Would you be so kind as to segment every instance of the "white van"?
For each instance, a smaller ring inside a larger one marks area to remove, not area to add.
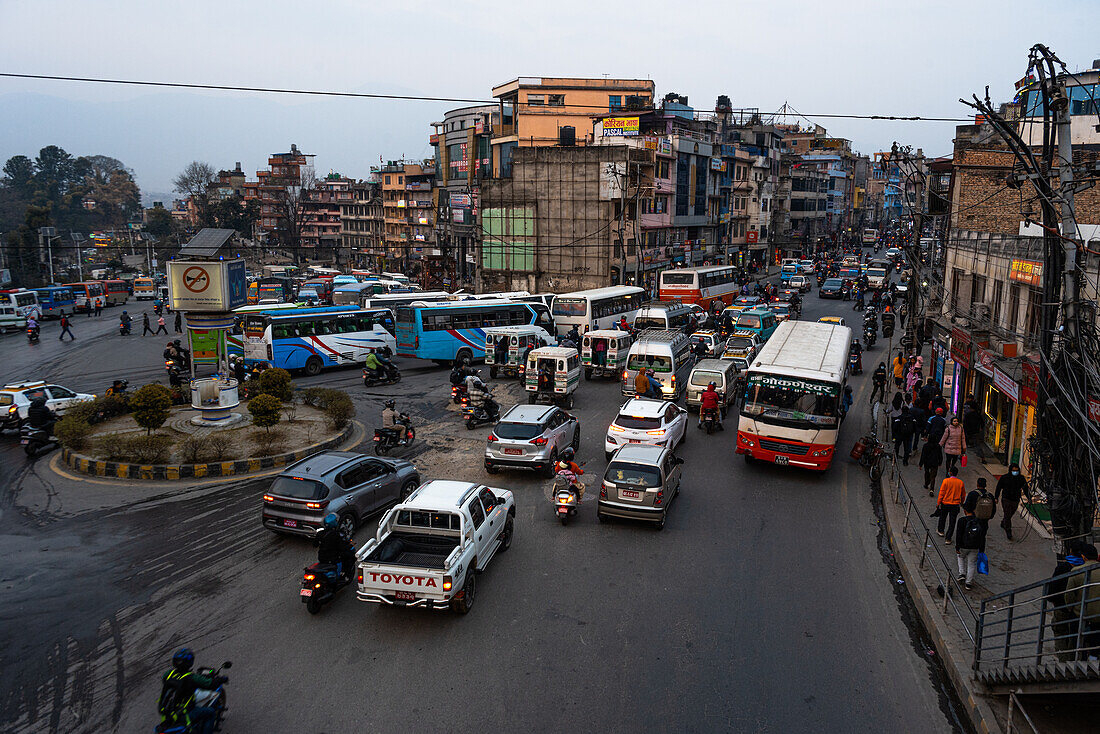
[[[652,329],[681,331],[686,334],[694,332],[699,326],[691,306],[678,302],[663,302],[646,304],[641,307],[634,318],[633,327],[636,332]]]
[[[635,379],[640,369],[652,369],[655,377],[662,385],[662,397],[667,400],[676,400],[684,392],[695,358],[691,351],[692,341],[683,332],[674,330],[648,330],[640,334],[637,341],[630,348],[622,379],[621,389],[623,395],[631,396],[635,395]]]

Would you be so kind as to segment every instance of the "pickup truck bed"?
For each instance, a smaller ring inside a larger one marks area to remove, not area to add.
[[[442,569],[447,558],[458,544],[458,537],[442,536],[430,536],[413,533],[394,532],[389,535],[381,545],[371,551],[363,561],[367,562],[436,569]]]

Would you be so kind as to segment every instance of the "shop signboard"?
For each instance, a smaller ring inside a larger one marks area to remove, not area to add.
[[[976,360],[975,369],[989,377],[993,377],[994,369],[995,353],[990,350],[979,347],[976,350]]]
[[[1089,419],[1095,421],[1100,422],[1100,399],[1090,396],[1087,401]]]
[[[970,367],[970,357],[971,345],[970,334],[956,327],[951,330],[951,346],[950,351],[952,359],[959,364],[965,367]]]
[[[953,403],[954,401],[954,387],[956,372],[956,363],[951,359],[946,359],[943,366],[942,393]]]
[[[654,136],[643,136],[643,145],[644,149],[657,151],[658,146],[658,139]]]
[[[758,232],[754,230],[750,230],[746,232],[746,243],[758,243]]]
[[[667,138],[663,138],[658,141],[658,153],[662,155],[671,156],[672,154],[672,144],[670,139]]]
[[[1031,360],[1025,359],[1022,363],[1021,402],[1034,406],[1038,406],[1039,370],[1039,365]]]
[[[1010,279],[1033,286],[1038,286],[1041,284],[1043,269],[1043,263],[1038,261],[1034,261],[1016,258],[1011,261],[1009,276]]]
[[[625,118],[609,118],[604,120],[602,129],[604,137],[619,136],[636,136],[639,134],[640,122],[638,117],[629,117]]]
[[[1014,402],[1020,402],[1020,389],[1018,384],[1008,375],[998,367],[994,366],[993,373],[993,383],[996,388],[1008,397]]]
[[[455,193],[450,195],[450,202],[453,207],[470,207],[470,195],[463,193]]]

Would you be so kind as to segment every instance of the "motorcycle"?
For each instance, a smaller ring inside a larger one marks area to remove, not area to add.
[[[337,564],[317,562],[304,569],[300,594],[300,599],[306,606],[307,611],[311,614],[316,614],[320,612],[323,605],[329,602],[345,587],[351,583],[352,573],[342,574],[338,573]]]
[[[873,326],[865,325],[864,332],[864,342],[867,347],[873,347],[877,339],[877,331]]]
[[[183,384],[182,372],[179,366],[175,360],[166,360],[165,364],[165,368],[167,372],[169,381],[171,387],[179,387]]]
[[[563,526],[567,525],[569,518],[577,513],[579,505],[584,493],[584,486],[571,470],[559,471],[554,480],[552,496],[555,512]]]
[[[452,385],[451,390],[451,397],[452,403],[457,405],[462,404],[467,400],[468,392],[466,387],[463,383],[459,385]]]
[[[40,327],[29,327],[26,329],[26,333],[28,340],[28,342],[33,344],[38,342],[40,338]]]
[[[715,408],[706,408],[701,410],[702,426],[706,431],[708,435],[713,433],[716,430],[723,430],[719,420],[719,410]]]
[[[369,387],[395,384],[400,381],[401,375],[396,366],[389,362],[381,362],[381,374],[376,374],[364,367],[363,374],[364,387]]]
[[[228,679],[222,679],[221,673],[223,669],[227,670],[232,667],[231,661],[225,661],[222,666],[216,669],[205,667],[199,668],[197,672],[202,676],[212,678],[218,681],[215,689],[196,689],[194,696],[194,706],[211,708],[215,711],[213,731],[220,731],[225,714],[228,709],[224,686]],[[192,734],[195,729],[184,724],[167,724],[161,723],[154,729],[155,734]]]
[[[28,458],[34,458],[42,454],[47,453],[60,446],[60,441],[48,431],[25,424],[20,430],[20,443],[23,447]]]
[[[120,321],[119,326],[119,332],[120,336],[125,336],[131,334],[131,327],[129,323]]]
[[[481,425],[495,424],[500,419],[500,414],[499,407],[495,401],[490,402],[492,396],[491,391],[489,395],[481,405],[470,405],[468,396],[463,399],[463,414],[467,429],[472,430]],[[490,404],[492,407],[485,407]]]
[[[817,274],[817,283],[819,287],[822,286],[825,280],[825,271],[822,271]]]
[[[858,375],[862,373],[862,364],[861,355],[853,352],[849,356],[849,370],[851,374]]]
[[[374,439],[375,445],[375,454],[380,456],[394,448],[411,445],[415,439],[415,430],[412,426],[410,416],[401,413],[396,420],[398,425],[391,429],[375,429]]]

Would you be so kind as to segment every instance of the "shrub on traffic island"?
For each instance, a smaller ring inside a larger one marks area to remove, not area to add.
[[[270,395],[281,401],[286,401],[291,399],[294,389],[290,374],[286,370],[279,368],[271,368],[262,372],[256,379],[253,386],[256,395],[265,394]]]
[[[91,426],[86,420],[70,411],[58,421],[54,427],[54,434],[67,449],[79,450],[85,446],[91,431]]]
[[[185,463],[190,463],[192,464],[205,462],[209,452],[209,445],[208,436],[199,434],[195,434],[187,437],[180,442],[177,447],[179,454]]]
[[[162,464],[167,462],[170,456],[173,441],[170,436],[158,435],[134,435],[121,442],[124,446],[124,457],[134,464]]]
[[[278,423],[280,419],[281,401],[276,397],[269,394],[261,394],[251,399],[248,404],[248,410],[252,417],[252,421],[255,426],[269,430]]]
[[[129,402],[135,422],[141,427],[147,429],[147,435],[151,435],[153,431],[163,425],[168,417],[172,402],[170,391],[162,385],[156,384],[150,384],[142,387],[134,393]]]
[[[261,456],[268,456],[273,454],[282,448],[285,437],[282,431],[278,430],[273,431],[269,430],[261,431],[257,431],[250,434],[249,438]]]
[[[344,393],[336,390],[326,390],[321,403],[321,409],[329,419],[334,429],[339,430],[343,429],[355,415],[355,407],[350,397]]]

